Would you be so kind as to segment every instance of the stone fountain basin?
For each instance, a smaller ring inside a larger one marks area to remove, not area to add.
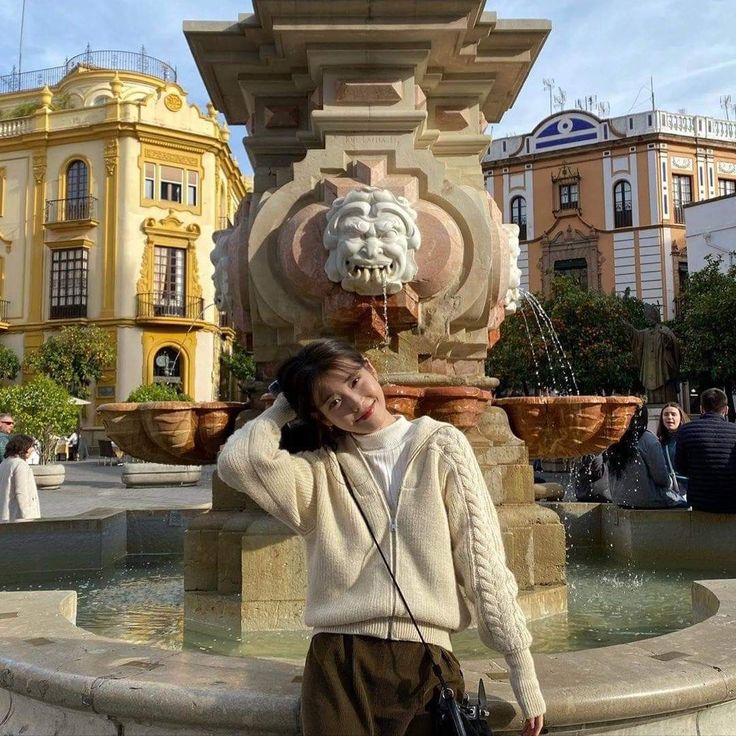
[[[98,410],[109,437],[129,456],[146,461],[171,465],[198,465],[215,463],[218,450],[235,428],[236,417],[248,405],[234,402],[199,402],[166,401],[138,403],[111,403],[101,405]],[[491,392],[475,386],[436,386],[416,387],[390,383],[382,386],[389,410],[403,415],[410,419],[426,414],[464,429],[476,426],[485,408],[492,399]]]
[[[573,458],[589,454],[598,454],[619,440],[626,430],[635,411],[641,404],[641,399],[633,396],[541,396],[537,397],[513,397],[494,400],[495,404],[506,411],[512,432],[526,443],[530,457],[544,459]]]
[[[200,465],[214,463],[219,448],[234,430],[236,417],[247,405],[234,402],[202,402],[164,401],[139,403],[110,403],[101,405],[98,410],[108,435],[124,452],[132,457],[150,462],[174,465]]]
[[[302,662],[216,656],[188,651],[169,651],[96,636],[75,626],[76,593],[63,591],[0,593],[0,670],[0,700],[4,733],[54,734],[61,736],[79,734],[147,736],[211,736],[228,734],[296,736]],[[573,736],[583,733],[635,736],[643,734],[730,734],[736,714],[736,655],[733,632],[736,621],[736,582],[731,579],[693,583],[694,626],[652,639],[609,647],[551,655],[534,655],[548,709],[545,722],[551,733]],[[491,724],[496,734],[519,733],[522,719],[515,705],[503,659],[463,661],[465,677],[471,692],[483,676],[491,707]]]

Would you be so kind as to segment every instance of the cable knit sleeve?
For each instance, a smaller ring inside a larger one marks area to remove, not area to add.
[[[448,462],[448,472],[446,484],[446,500],[453,544],[454,563],[458,577],[469,601],[475,607],[480,638],[485,644],[503,654],[510,671],[510,683],[525,718],[543,714],[546,708],[536,676],[533,660],[529,650],[531,642],[524,615],[517,601],[518,588],[514,576],[506,565],[503,543],[498,518],[473,450],[462,432],[453,428],[443,432],[444,454]]]
[[[219,454],[217,465],[217,471],[220,478],[231,487],[250,496],[266,511],[300,534],[307,534],[314,526],[315,489],[320,466],[324,467],[324,453],[319,451],[291,454],[279,447],[282,427],[296,416],[285,397],[280,395],[271,407],[233,433]]]

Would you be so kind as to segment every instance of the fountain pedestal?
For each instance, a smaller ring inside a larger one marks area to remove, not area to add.
[[[190,24],[185,33],[211,97],[230,124],[248,126],[245,146],[255,174],[253,191],[239,209],[234,227],[215,234],[215,297],[227,310],[236,328],[251,337],[257,379],[268,384],[278,364],[315,338],[335,335],[356,346],[391,383],[425,390],[394,395],[396,407],[419,406],[468,432],[499,509],[509,561],[523,591],[522,600],[534,616],[564,608],[564,534],[559,519],[536,506],[526,448],[510,431],[504,413],[491,407],[483,411],[486,357],[504,317],[518,296],[517,229],[504,227],[501,213],[485,188],[480,162],[490,143],[486,125],[497,122],[515,98],[550,29],[541,21],[500,21],[478,0],[311,2],[305,15],[292,0],[258,0],[254,14],[235,23]],[[190,628],[216,629],[238,637],[244,630],[299,626],[304,592],[304,562],[301,544],[292,534],[215,480],[212,512],[190,527],[186,540],[185,623]],[[402,380],[407,374],[422,377],[412,384]]]

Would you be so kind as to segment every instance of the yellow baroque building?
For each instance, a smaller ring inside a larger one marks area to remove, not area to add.
[[[502,211],[505,221],[520,225],[522,288],[546,293],[555,272],[569,275],[590,288],[631,294],[658,306],[664,319],[674,318],[678,295],[687,275],[687,263],[684,208],[687,204],[736,192],[736,122],[656,110],[603,120],[583,110],[569,110],[544,118],[531,133],[494,140],[483,163],[486,188]]]
[[[108,330],[116,346],[116,360],[92,391],[85,423],[94,425],[96,404],[125,400],[130,391],[142,383],[175,382],[197,401],[217,398],[219,355],[234,338],[214,306],[213,267],[209,259],[213,232],[230,221],[248,187],[228,146],[229,133],[210,104],[205,114],[188,101],[170,66],[142,53],[88,51],[59,67],[0,78],[0,341],[22,358],[62,325],[93,324]]]

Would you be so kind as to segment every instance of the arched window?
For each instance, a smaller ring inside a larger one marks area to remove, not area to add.
[[[526,202],[524,197],[520,196],[516,196],[511,201],[510,205],[511,223],[519,225],[519,240],[526,240],[527,236],[527,224]]]
[[[182,356],[179,349],[172,347],[164,347],[157,351],[154,357],[153,374],[154,383],[166,383],[181,387],[182,383]]]
[[[90,215],[89,178],[87,165],[83,160],[75,159],[68,165],[66,173],[66,188],[65,217],[66,221],[88,219]]]
[[[631,186],[629,182],[625,180],[621,180],[614,185],[613,193],[614,195],[614,226],[617,228],[632,226],[632,205]]]

